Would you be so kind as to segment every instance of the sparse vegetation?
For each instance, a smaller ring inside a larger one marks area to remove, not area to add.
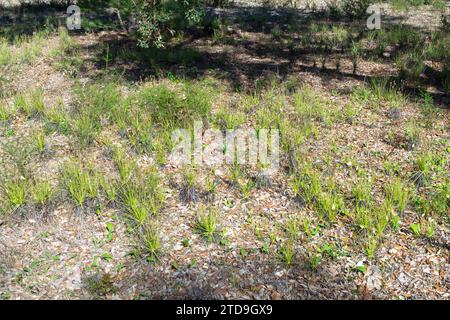
[[[366,24],[368,0],[331,1],[319,8],[298,1],[291,4],[270,1],[251,10],[238,1],[232,4],[219,1],[125,1],[77,2],[83,9],[81,31],[66,30],[57,19],[65,13],[52,4],[22,6],[19,11],[0,8],[0,247],[0,299],[44,298],[207,299],[221,295],[231,300],[246,297],[253,299],[400,299],[411,298],[446,299],[442,271],[446,268],[450,194],[448,126],[449,65],[448,11],[440,1],[397,0],[382,4],[382,29],[368,31]],[[257,137],[257,164],[251,163],[248,152],[244,159],[227,157],[234,143],[220,138],[214,148],[225,162],[208,165],[211,129],[223,138],[237,129],[253,134],[244,140],[247,151]],[[174,163],[174,150],[183,140],[188,163]],[[421,279],[420,285],[404,286],[410,279]]]

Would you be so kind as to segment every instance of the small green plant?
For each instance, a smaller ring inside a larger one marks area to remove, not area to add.
[[[416,184],[419,187],[426,185],[429,182],[431,173],[432,173],[434,164],[434,154],[430,152],[422,152],[416,157],[415,162],[415,170],[412,176],[412,179]]]
[[[424,54],[422,48],[415,48],[417,49],[410,50],[396,57],[395,62],[396,65],[399,70],[399,75],[400,79],[403,79],[415,82],[416,84],[419,80],[421,74],[425,68],[424,60]]]
[[[186,169],[184,173],[184,181],[182,187],[180,191],[180,198],[185,202],[194,202],[198,200],[199,196],[196,188],[196,184],[195,173],[194,169]]]
[[[397,231],[400,230],[401,225],[401,221],[399,216],[397,215],[393,215],[391,218],[391,224],[393,229]]]
[[[183,246],[183,247],[187,248],[191,247],[190,241],[189,238],[184,238],[181,242]]]
[[[344,201],[343,197],[335,192],[322,192],[318,198],[318,209],[320,214],[322,218],[327,218],[332,224],[335,220],[337,215],[344,210]]]
[[[308,238],[310,238],[318,233],[318,228],[313,226],[311,221],[309,219],[305,218],[302,222],[302,224],[303,230]]]
[[[279,40],[283,32],[280,28],[281,27],[275,26],[274,26],[271,31],[271,33],[274,38],[274,39]]]
[[[443,217],[449,212],[450,196],[450,181],[448,180],[442,184],[438,184],[434,189],[431,195],[431,205],[434,212],[439,215]]]
[[[308,252],[307,259],[307,265],[310,270],[313,271],[317,270],[322,260],[322,256],[320,253],[314,252]]]
[[[43,89],[36,89],[30,93],[28,100],[24,95],[19,95],[15,97],[15,101],[14,102],[16,110],[25,114],[26,117],[30,118],[36,116],[45,114],[45,105],[43,101]]]
[[[371,189],[372,189],[371,182],[367,179],[363,179],[365,178],[359,180],[355,186],[351,190],[353,198],[357,207],[365,206],[366,207],[370,206],[372,202],[372,198]]]
[[[408,150],[412,150],[413,149],[419,144],[420,138],[420,131],[415,121],[409,121],[405,128],[404,136],[405,140],[405,144],[403,147]]]
[[[212,196],[216,193],[217,185],[217,184],[213,176],[209,174],[208,175],[206,179],[206,191],[208,195]]]
[[[322,186],[320,177],[318,173],[310,168],[306,167],[299,174],[294,176],[293,181],[293,190],[296,195],[304,199],[308,203],[314,203],[319,197],[322,191]]]
[[[206,238],[209,242],[213,242],[218,232],[218,226],[217,213],[215,209],[209,208],[208,212],[204,212],[199,214],[195,228],[199,234]]]
[[[430,239],[434,236],[436,227],[436,223],[433,219],[429,219],[426,224],[426,232],[429,239],[430,237]]]
[[[367,230],[371,227],[371,212],[367,207],[363,206],[356,206],[355,208],[354,215],[354,219],[356,224],[359,228]]]
[[[119,172],[119,175],[122,183],[125,183],[130,178],[136,167],[136,164],[133,159],[129,159],[126,155],[126,154],[123,148],[117,146],[113,148],[113,158]]]
[[[63,184],[69,194],[70,198],[75,201],[78,206],[82,206],[87,199],[93,199],[98,196],[98,192],[99,186],[97,177],[89,170],[83,168],[82,164],[71,161],[63,166],[62,174]]]
[[[281,259],[286,265],[288,267],[290,267],[293,263],[295,252],[294,246],[290,243],[283,243],[285,244],[281,244],[279,248],[278,253]]]
[[[385,192],[388,199],[396,206],[399,213],[403,213],[409,201],[410,197],[410,192],[408,186],[403,183],[400,179],[396,178],[389,184],[385,185]]]
[[[112,223],[108,222],[106,225],[107,235],[107,242],[111,242],[113,240],[114,232],[115,232],[114,229],[114,225]]]
[[[355,122],[355,118],[356,118],[359,112],[359,110],[356,105],[355,103],[351,102],[352,103],[347,103],[343,108],[342,113],[343,111],[343,116],[345,120],[348,124],[352,124]]]
[[[34,182],[30,189],[32,199],[33,199],[34,203],[40,206],[43,206],[49,202],[53,196],[54,190],[49,180],[45,179],[41,179]]]
[[[286,233],[289,239],[294,240],[299,236],[300,231],[300,227],[298,221],[295,219],[291,219],[287,221],[285,228]]]
[[[371,259],[374,257],[378,243],[378,241],[377,237],[371,234],[370,236],[369,234],[365,247],[365,251],[368,258]]]
[[[5,122],[10,120],[13,115],[13,113],[11,109],[5,104],[7,103],[2,103],[0,100],[0,123]]]
[[[382,235],[385,229],[388,225],[393,211],[393,207],[392,203],[389,199],[385,199],[382,204],[377,210],[373,210],[374,212],[373,222],[376,234],[379,238]]]
[[[239,185],[239,180],[240,180],[242,176],[242,172],[239,165],[236,163],[230,167],[230,179],[234,186],[235,185]]]
[[[111,179],[109,179],[105,177],[100,177],[99,180],[99,185],[106,195],[107,199],[112,202],[116,200],[118,191],[117,188],[117,182]]]
[[[216,115],[215,122],[222,130],[231,129],[236,129],[240,127],[246,121],[246,117],[245,114],[240,111],[237,111],[233,110],[233,112],[225,108],[221,108]]]
[[[126,185],[123,192],[122,200],[128,212],[131,216],[139,225],[143,225],[146,223],[150,213],[149,209],[143,197],[142,193],[140,193],[138,189],[132,186]]]
[[[421,224],[417,223],[412,223],[411,225],[410,223],[410,228],[415,236],[420,236],[421,234]]]
[[[44,113],[45,123],[45,128],[48,133],[55,132],[59,132],[66,135],[69,131],[69,125],[67,117],[62,105],[58,105],[57,107],[47,108]]]
[[[219,244],[222,246],[227,246],[229,243],[229,239],[227,235],[227,229],[225,228],[223,228],[221,232],[221,234]]]
[[[270,252],[270,243],[266,242],[261,246],[260,251],[265,254],[269,254]]]
[[[336,251],[336,249],[333,243],[326,243],[323,245],[318,250],[319,253],[328,255],[330,258],[334,259],[336,258],[338,254]]]
[[[248,180],[247,182],[241,185],[241,190],[244,201],[245,200],[249,199],[251,192],[252,191],[254,187],[254,183],[252,180]]]
[[[38,131],[35,135],[36,143],[36,147],[39,154],[43,154],[45,150],[46,145],[45,138],[45,132],[43,131]]]
[[[84,148],[88,146],[95,141],[100,129],[99,124],[92,116],[86,113],[83,113],[71,119],[70,125],[70,129],[77,139],[79,149],[80,148]]]
[[[26,198],[27,181],[19,178],[20,179],[15,179],[6,183],[4,190],[8,203],[15,208],[18,208],[25,204]]]
[[[142,233],[141,237],[142,241],[143,252],[148,255],[147,259],[150,263],[151,262],[155,261],[159,256],[161,252],[161,244],[159,232],[156,228],[152,227],[146,226],[142,232]]]

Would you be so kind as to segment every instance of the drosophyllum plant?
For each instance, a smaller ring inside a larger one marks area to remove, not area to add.
[[[140,232],[140,236],[142,252],[147,255],[147,261],[152,262],[158,259],[161,253],[162,246],[161,245],[161,240],[159,230],[152,226],[144,226]]]
[[[54,192],[54,189],[50,181],[46,179],[42,179],[34,182],[30,189],[31,195],[34,203],[39,206],[43,207],[44,205],[48,204],[53,196]]]
[[[216,240],[220,234],[220,231],[218,223],[218,219],[217,210],[211,207],[207,209],[201,208],[199,216],[198,214],[197,222],[195,226],[196,231],[202,236],[209,242],[212,242]]]
[[[199,196],[197,191],[196,186],[195,172],[193,168],[187,168],[184,173],[183,175],[183,179],[182,186],[180,192],[180,197],[182,201],[187,202],[195,202],[198,200]]]

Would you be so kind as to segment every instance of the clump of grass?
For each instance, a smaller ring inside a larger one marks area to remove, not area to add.
[[[389,199],[385,199],[382,204],[377,210],[373,210],[374,212],[373,223],[376,234],[378,237],[382,237],[381,236],[388,225],[393,212],[393,207],[392,203]]]
[[[41,155],[43,154],[46,149],[46,139],[45,132],[42,130],[38,130],[37,132],[36,130],[34,137],[35,137],[35,141],[37,152]]]
[[[334,191],[329,192],[322,192],[318,198],[317,202],[317,206],[320,214],[322,218],[326,217],[332,224],[335,220],[337,215],[344,210],[344,200],[342,196]]]
[[[282,244],[281,244],[278,250],[278,254],[281,259],[286,265],[288,267],[289,267],[293,264],[295,255],[295,250],[293,244],[289,242],[286,243]]]
[[[238,110],[233,110],[233,112],[225,108],[221,108],[217,113],[214,120],[215,124],[219,126],[222,130],[231,129],[236,129],[240,127],[241,125],[245,123],[246,119],[246,118],[245,114]]]
[[[140,193],[138,189],[127,185],[123,191],[122,200],[128,212],[136,222],[140,225],[144,225],[147,221],[150,214],[150,210],[145,200],[143,195]]]
[[[155,123],[161,124],[164,127],[171,127],[190,124],[188,122],[205,117],[209,114],[212,104],[211,100],[212,96],[210,90],[200,82],[195,84],[187,82],[188,83],[181,83],[175,88],[171,88],[164,84],[148,87],[139,92],[137,99],[138,99],[140,108],[151,112],[151,116]]]
[[[371,226],[371,213],[372,213],[369,208],[362,206],[356,206],[355,209],[354,214],[354,218],[356,225],[360,228],[364,230],[368,230]]]
[[[12,56],[11,49],[6,39],[0,38],[0,66],[10,64]]]
[[[58,46],[51,51],[50,54],[51,57],[62,56],[67,53],[69,53],[72,49],[76,48],[76,44],[72,37],[69,34],[68,30],[62,27],[58,29],[59,42]]]
[[[317,270],[322,260],[322,256],[319,252],[309,251],[306,258],[307,258],[307,265],[309,270],[313,271]]]
[[[355,122],[355,118],[358,116],[359,110],[356,104],[357,103],[351,102],[346,104],[345,104],[342,111],[343,116],[345,120],[348,124],[352,124]]]
[[[28,183],[26,179],[19,178],[9,181],[7,181],[3,187],[4,191],[5,197],[9,205],[16,209],[24,205],[26,201],[26,192]]]
[[[385,192],[388,199],[396,206],[399,213],[403,213],[407,205],[410,198],[410,192],[408,186],[403,183],[400,179],[396,178],[390,183],[385,186]]]
[[[187,202],[196,202],[199,198],[198,193],[196,189],[195,172],[193,169],[186,169],[184,173],[183,180],[184,180],[182,186],[180,190],[180,197],[182,201]]]
[[[214,173],[212,172],[210,173],[209,173],[206,179],[206,192],[207,200],[210,201],[214,199],[216,192],[217,186],[217,182],[214,178]]]
[[[434,189],[431,195],[431,204],[434,212],[439,215],[443,217],[449,212],[450,200],[450,181],[448,178],[446,181],[441,184],[437,185]]]
[[[410,150],[414,149],[419,143],[420,139],[420,132],[419,128],[415,122],[411,121],[406,125],[404,134],[405,140],[405,149]]]
[[[148,255],[147,261],[152,262],[156,260],[159,256],[161,252],[161,247],[162,249],[159,231],[155,227],[149,226],[145,226],[141,232],[140,239],[141,237],[141,244],[143,253]]]
[[[58,105],[57,107],[47,108],[44,113],[45,127],[46,131],[50,133],[53,132],[59,132],[66,135],[69,131],[69,121],[65,112],[62,105]]]
[[[367,179],[363,178],[358,181],[356,185],[352,188],[352,195],[356,206],[359,207],[363,206],[368,207],[370,206],[372,202],[372,198],[371,189],[372,189],[371,182]]]
[[[409,50],[397,56],[395,60],[395,64],[399,70],[399,75],[400,79],[403,79],[415,82],[416,84],[419,80],[421,74],[425,68],[424,60],[424,54],[422,48],[417,48],[412,50]]]
[[[319,229],[318,227],[315,227],[309,219],[306,218],[302,220],[301,225],[303,230],[305,234],[308,239],[314,236],[318,233]]]
[[[43,101],[43,89],[37,88],[31,92],[28,98],[21,94],[15,97],[15,102],[14,100],[16,110],[23,113],[27,118],[31,118],[37,116],[43,115],[45,112],[45,105]]]
[[[63,166],[62,173],[63,184],[69,195],[72,200],[79,206],[83,206],[88,199],[93,199],[97,198],[99,189],[98,178],[92,171],[84,168],[82,164],[74,161],[70,161]]]
[[[330,112],[329,108],[327,108],[327,101],[321,96],[319,92],[314,91],[311,87],[305,85],[295,92],[292,98],[294,107],[297,115],[302,122],[313,119],[325,122],[329,122]]]
[[[435,159],[434,158],[434,154],[430,152],[423,152],[418,154],[415,160],[415,170],[412,176],[412,180],[413,180],[419,188],[425,185],[429,182],[433,169]]]
[[[371,92],[376,101],[387,101],[392,108],[398,108],[405,104],[405,98],[399,90],[398,90],[393,82],[389,82],[386,78],[375,78],[371,80],[370,85]]]
[[[108,177],[100,177],[99,181],[101,188],[106,195],[107,199],[112,202],[117,200],[118,191],[117,188],[117,183],[115,180],[107,178]]]
[[[366,240],[365,247],[365,252],[368,258],[371,259],[374,257],[378,245],[378,241],[379,239],[377,236],[373,235],[369,235]]]
[[[144,225],[147,221],[150,215],[157,215],[163,204],[164,200],[164,194],[160,186],[159,178],[156,172],[152,167],[148,170],[143,172],[138,171],[122,186],[120,196],[121,201],[131,218],[139,225]]]
[[[7,105],[7,104],[0,101],[0,123],[9,121],[14,115],[13,109],[12,111]]]
[[[202,236],[209,242],[214,242],[220,233],[218,221],[217,211],[213,208],[210,207],[207,212],[202,212],[198,215],[197,220],[195,227],[196,231]]]
[[[114,147],[113,148],[113,158],[119,173],[120,178],[123,184],[124,183],[128,181],[128,180],[135,171],[136,167],[136,164],[134,160],[127,157],[125,150],[121,147],[120,146],[116,146]]]
[[[21,63],[31,63],[37,59],[40,55],[42,51],[43,43],[45,34],[45,30],[44,32],[39,32],[35,33],[32,37],[26,37],[21,40],[18,47],[18,51],[15,56],[16,62]]]
[[[322,191],[322,186],[321,179],[319,174],[316,170],[312,169],[310,165],[306,164],[301,170],[298,174],[294,175],[293,182],[293,190],[295,194],[299,197],[303,199],[308,203],[312,204],[317,201]]]
[[[356,74],[358,63],[359,59],[361,55],[362,49],[360,44],[352,40],[351,53],[353,68],[353,74]]]
[[[300,226],[297,220],[295,219],[289,219],[286,224],[285,229],[285,231],[289,239],[293,240],[297,239],[300,233]]]
[[[98,122],[90,114],[86,113],[82,113],[74,118],[73,117],[69,123],[71,132],[73,133],[77,140],[77,144],[80,149],[84,148],[88,146],[94,142],[100,130],[100,126]]]
[[[241,184],[241,188],[242,196],[244,200],[248,200],[253,189],[255,185],[255,183],[250,179],[243,183]]]
[[[43,206],[49,202],[53,196],[54,190],[49,180],[45,179],[41,179],[34,182],[30,189],[31,196],[33,200],[34,203],[40,206]]]
[[[81,88],[77,88],[75,91],[78,95],[77,108],[77,112],[71,116],[70,129],[77,139],[78,147],[83,148],[88,146],[94,142],[101,129],[103,121],[107,121],[111,116],[112,111],[116,110],[121,101],[120,93],[116,84],[109,82],[105,84],[93,84],[89,86]]]

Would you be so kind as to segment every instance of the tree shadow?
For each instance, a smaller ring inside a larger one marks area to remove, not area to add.
[[[362,68],[353,73],[351,69],[336,66],[341,60],[351,62],[351,48],[327,47],[309,40],[310,35],[309,28],[312,23],[321,26],[338,26],[347,28],[360,38],[367,32],[364,20],[353,20],[343,17],[333,17],[322,13],[296,9],[267,7],[261,8],[238,7],[225,9],[208,9],[208,19],[224,21],[225,35],[218,34],[220,30],[212,29],[210,24],[186,30],[184,38],[167,44],[165,48],[140,48],[133,36],[117,30],[99,34],[95,43],[86,45],[82,49],[93,53],[88,56],[84,62],[93,66],[94,70],[87,68],[82,70],[83,76],[100,79],[111,73],[119,73],[128,81],[133,82],[170,75],[190,79],[197,79],[213,74],[227,81],[235,90],[254,91],[257,82],[269,74],[282,81],[290,77],[302,77],[306,73],[320,78],[323,84],[330,84],[331,80],[367,82],[380,76],[377,70],[369,70],[368,65],[375,62],[395,69],[393,56],[376,55],[369,51],[363,51],[360,64]],[[64,15],[64,5],[27,5],[2,12],[0,24],[7,27],[9,37],[24,34],[29,34],[43,27],[52,18],[59,26]],[[422,87],[433,86],[440,90],[431,93],[436,103],[446,107],[449,96],[440,86],[438,79],[442,76],[442,71],[428,67],[425,71],[426,76],[418,81]],[[412,83],[401,87],[415,99],[422,91]],[[395,25],[400,18],[395,16],[386,16],[383,21],[388,29]],[[94,1],[86,9],[98,8],[106,5],[106,1]],[[394,71],[382,75],[392,82],[396,81],[398,76]],[[114,26],[115,15],[99,17],[103,19],[110,19]],[[86,29],[72,34],[76,36],[84,36]],[[422,32],[416,27],[410,26],[411,32]],[[95,31],[103,29],[101,24]],[[16,18],[10,18],[15,13]]]

